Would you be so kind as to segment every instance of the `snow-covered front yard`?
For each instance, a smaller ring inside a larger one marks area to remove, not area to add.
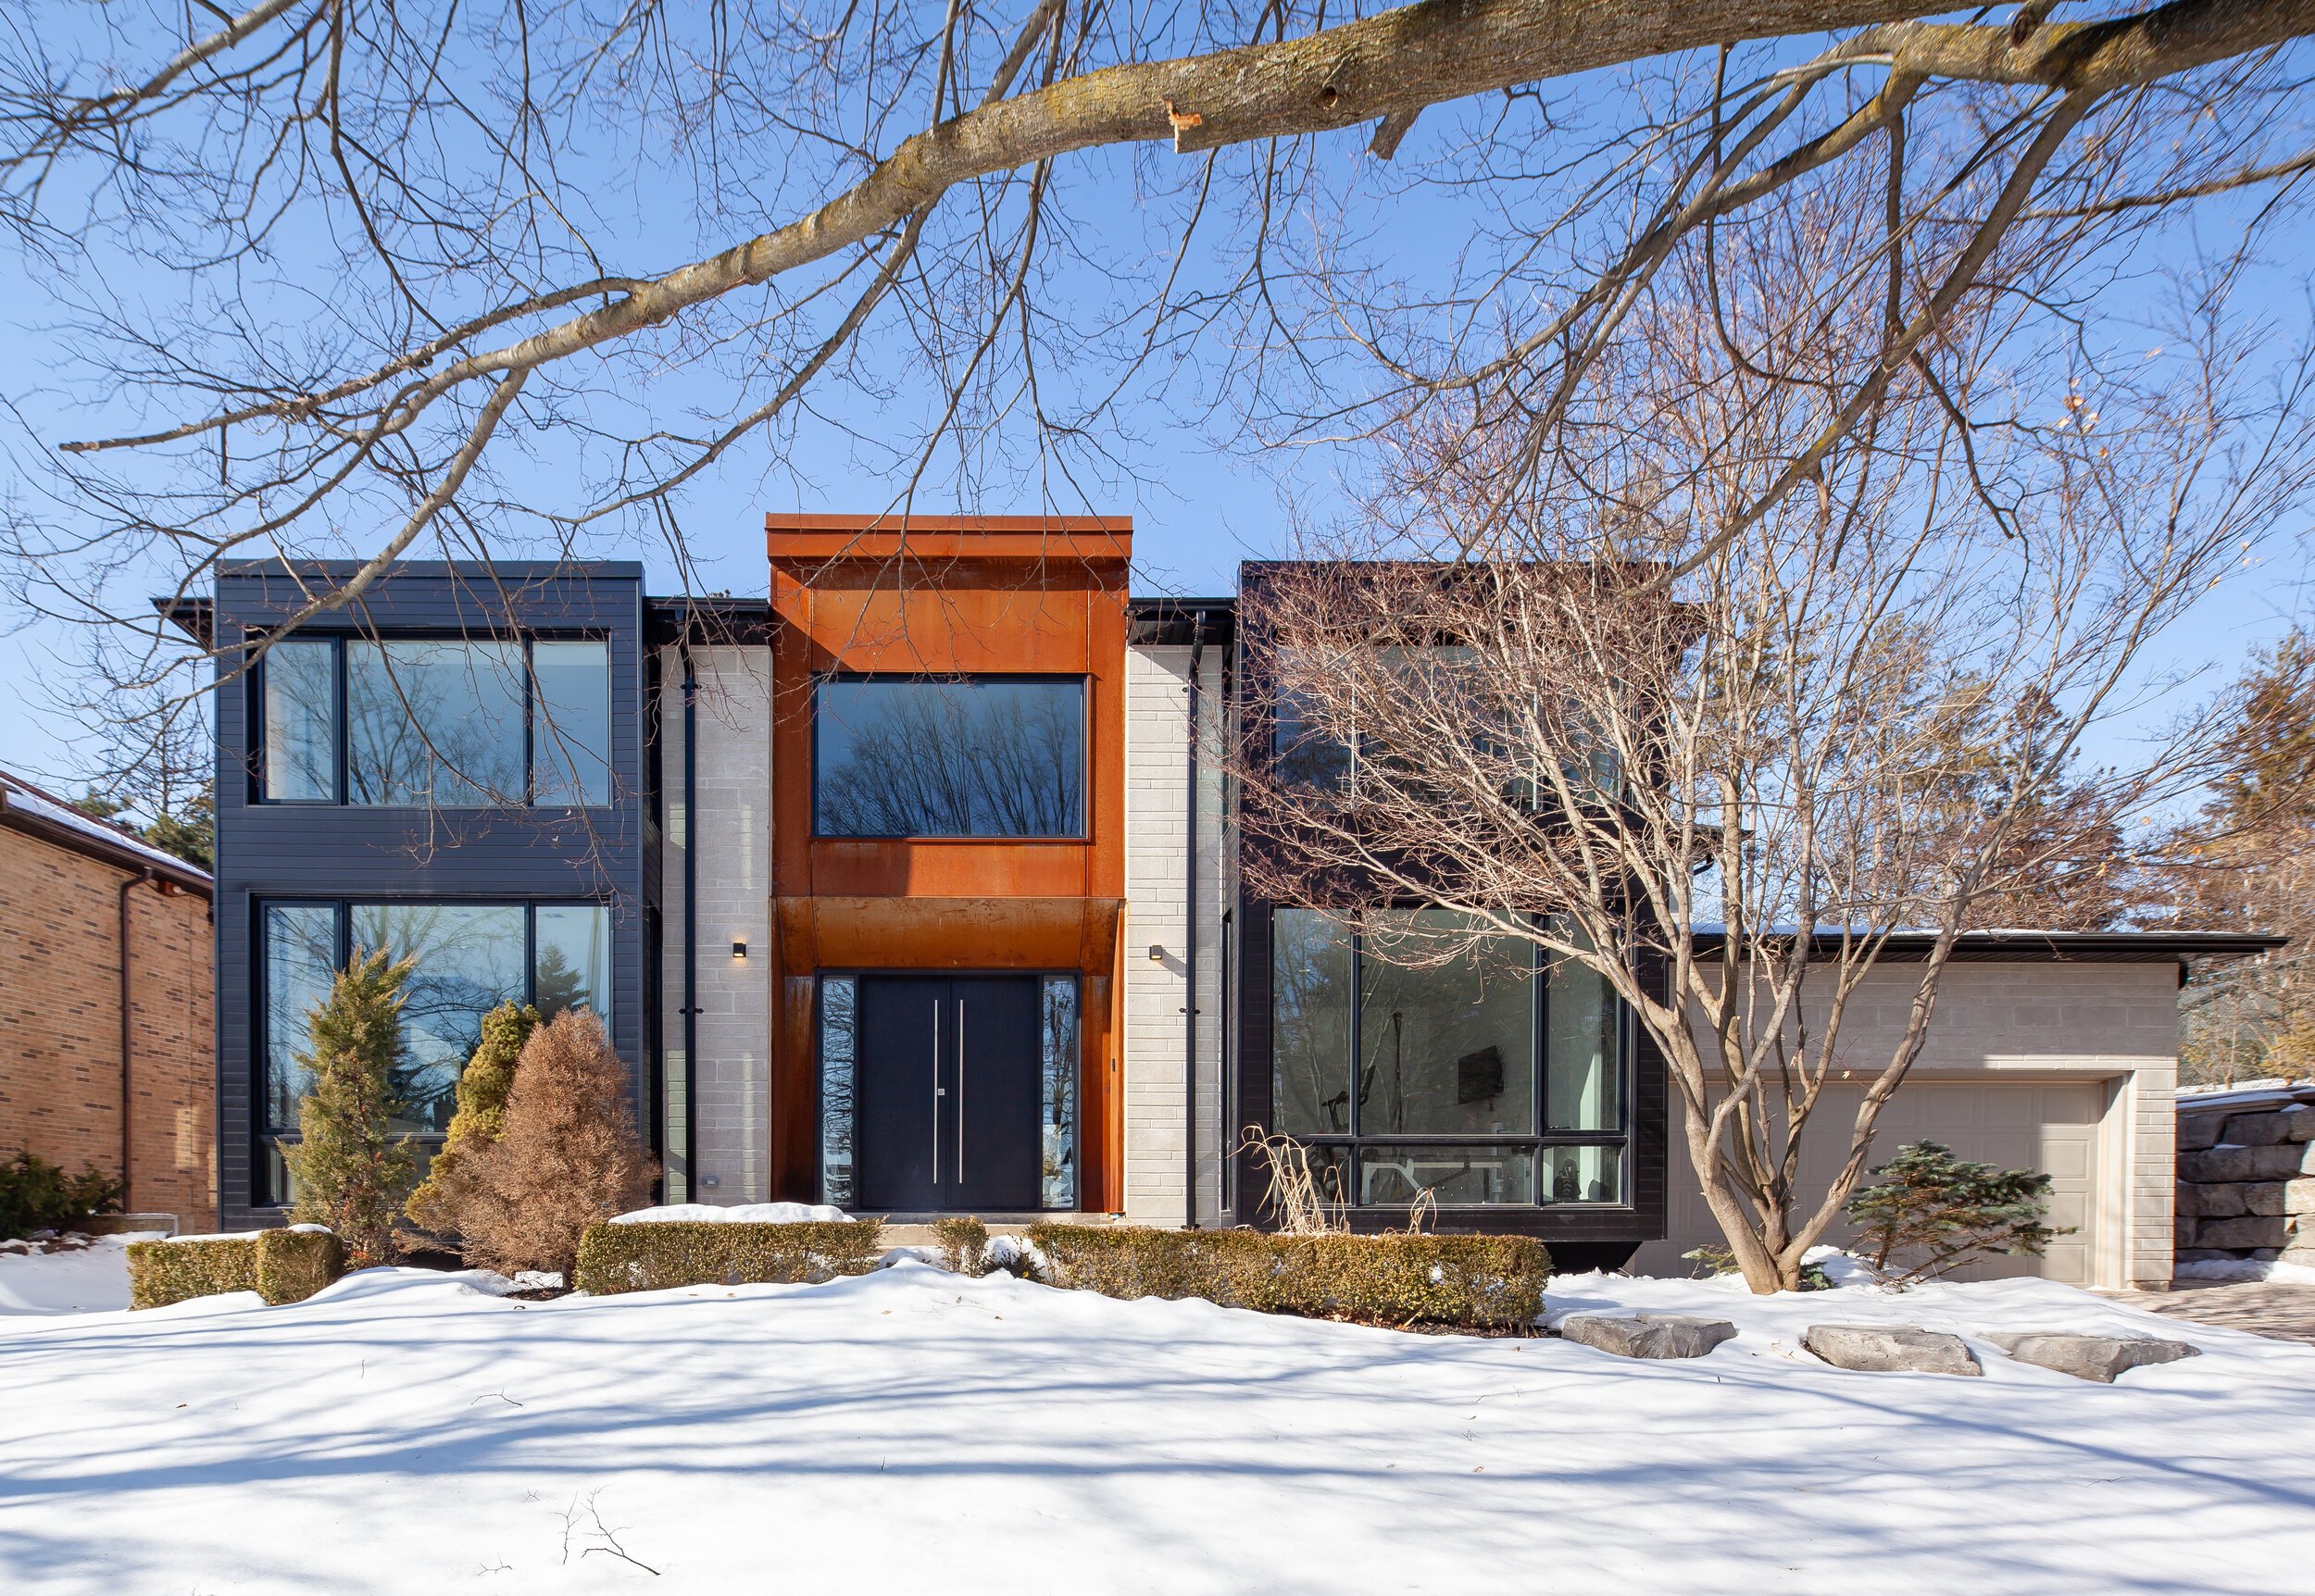
[[[2315,1592],[2315,1492],[2305,1464],[2315,1424],[2315,1349],[2155,1318],[2040,1281],[1930,1287],[1895,1299],[1859,1289],[1758,1302],[1725,1285],[1575,1276],[1554,1282],[1549,1314],[1628,1306],[1713,1312],[1738,1321],[1742,1336],[1696,1362],[1636,1364],[1566,1341],[1413,1335],[951,1276],[914,1262],[824,1287],[715,1289],[522,1304],[437,1273],[367,1271],[295,1307],[222,1297],[145,1313],[0,1318],[0,1589],[14,1592],[825,1591],[1390,1591]],[[1981,1342],[1984,1378],[1843,1373],[1796,1350],[1806,1325],[1872,1317],[1952,1329],[2106,1328],[2193,1340],[2206,1354],[2096,1386],[2008,1361]]]

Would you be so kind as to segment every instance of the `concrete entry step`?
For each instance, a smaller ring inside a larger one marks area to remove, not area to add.
[[[1117,1225],[1123,1222],[1119,1216],[1103,1214],[1046,1213],[1034,1216],[945,1216],[898,1215],[886,1217],[882,1235],[887,1246],[929,1246],[938,1244],[933,1227],[937,1220],[948,1217],[979,1216],[991,1236],[1022,1236],[1032,1224],[1047,1222],[1093,1226]]]

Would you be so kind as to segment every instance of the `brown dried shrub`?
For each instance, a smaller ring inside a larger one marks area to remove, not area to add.
[[[542,1269],[573,1278],[582,1238],[589,1226],[643,1204],[657,1169],[637,1137],[625,1066],[609,1043],[599,1017],[585,1009],[569,1009],[532,1031],[520,1053],[498,1138],[474,1162],[475,1191],[459,1216],[468,1261],[506,1273]]]

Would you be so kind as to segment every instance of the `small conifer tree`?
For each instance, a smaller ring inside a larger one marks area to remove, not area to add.
[[[1905,1145],[1848,1203],[1847,1214],[1859,1231],[1859,1245],[1868,1262],[1887,1283],[1899,1287],[1944,1275],[1973,1260],[2000,1253],[2039,1256],[2061,1232],[2044,1224],[2053,1178],[2028,1169],[1997,1170],[1989,1165],[1962,1160],[1939,1142],[1925,1141]]]
[[[642,1204],[657,1172],[638,1136],[628,1088],[628,1072],[592,1010],[568,1009],[533,1029],[520,1054],[497,1141],[476,1160],[478,1191],[460,1217],[469,1261],[509,1274],[522,1270],[555,1271],[572,1278],[581,1238],[588,1226]]]
[[[475,1195],[477,1161],[499,1136],[518,1060],[532,1029],[541,1022],[537,1009],[510,1002],[498,1005],[482,1018],[479,1045],[460,1077],[456,1089],[457,1106],[444,1144],[432,1162],[427,1178],[412,1194],[404,1209],[412,1221],[426,1230],[453,1235],[463,1234],[463,1213]]]
[[[389,1125],[399,1106],[389,1085],[402,1054],[402,991],[413,961],[394,962],[383,950],[357,955],[334,979],[330,994],[308,1016],[309,1049],[299,1060],[312,1074],[312,1085],[300,1104],[301,1144],[282,1151],[298,1188],[293,1219],[326,1225],[341,1238],[354,1268],[385,1264],[391,1260],[394,1219],[414,1165],[409,1144],[389,1134]]]

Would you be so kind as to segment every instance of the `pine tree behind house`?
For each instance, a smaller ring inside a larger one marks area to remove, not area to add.
[[[532,1030],[542,1022],[538,1009],[508,1002],[490,1011],[482,1021],[480,1043],[457,1084],[457,1107],[443,1147],[432,1161],[426,1179],[411,1195],[404,1210],[415,1224],[433,1232],[454,1235],[464,1232],[463,1214],[478,1190],[477,1162],[499,1138],[518,1060]]]
[[[352,1267],[374,1266],[391,1261],[394,1220],[415,1167],[410,1144],[388,1133],[397,1105],[389,1082],[402,1053],[402,989],[414,962],[393,963],[385,950],[357,955],[334,979],[330,996],[308,1016],[309,1052],[299,1060],[312,1073],[311,1088],[299,1105],[300,1144],[282,1151],[298,1188],[293,1219],[326,1225],[342,1238]]]

